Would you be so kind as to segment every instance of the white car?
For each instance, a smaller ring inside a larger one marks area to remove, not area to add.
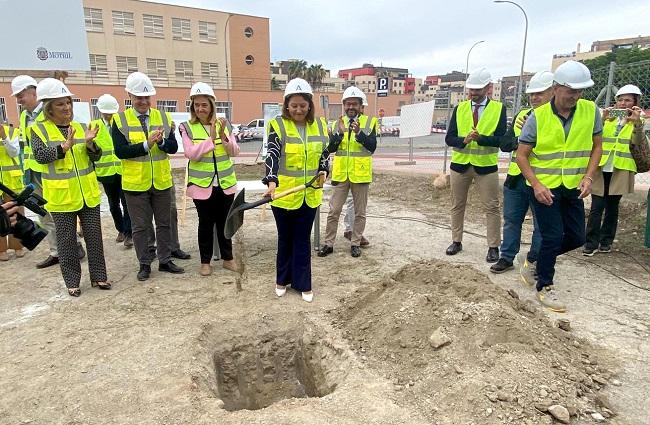
[[[246,131],[250,133],[252,139],[257,139],[262,140],[264,132],[264,119],[253,119],[246,127]]]

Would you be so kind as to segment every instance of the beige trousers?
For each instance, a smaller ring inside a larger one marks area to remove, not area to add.
[[[361,238],[365,229],[366,219],[366,213],[369,189],[370,183],[352,183],[348,181],[338,183],[334,188],[330,200],[324,244],[333,246],[337,233],[339,218],[349,192],[351,190],[353,199],[354,211],[354,223],[352,229],[351,246],[360,246]]]
[[[501,219],[498,193],[499,189],[498,173],[496,172],[484,175],[478,175],[473,167],[470,166],[464,173],[459,173],[451,170],[451,192],[452,200],[451,217],[452,239],[455,242],[462,242],[464,225],[464,220],[467,197],[472,181],[476,184],[484,211],[486,216],[487,238],[488,247],[499,247],[501,242]]]

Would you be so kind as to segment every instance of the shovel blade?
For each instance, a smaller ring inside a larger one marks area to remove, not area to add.
[[[244,209],[240,207],[245,204],[245,189],[242,189],[236,196],[234,199],[227,216],[224,228],[224,237],[230,240],[242,225],[244,217]]]

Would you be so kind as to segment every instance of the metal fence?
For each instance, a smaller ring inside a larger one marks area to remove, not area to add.
[[[620,65],[612,62],[607,66],[593,70],[591,75],[596,85],[584,91],[583,97],[587,99],[593,100],[601,107],[606,107],[611,105],[614,100],[615,93],[622,86],[628,84],[633,84],[639,87],[643,93],[640,106],[643,109],[650,109],[650,60],[633,63]]]

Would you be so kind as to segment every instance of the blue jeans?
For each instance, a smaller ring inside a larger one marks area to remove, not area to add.
[[[537,225],[541,234],[542,240],[540,255],[537,262],[536,269],[538,277],[537,286],[538,291],[547,286],[553,285],[553,281],[557,256],[561,255],[582,246],[585,242],[585,220],[584,201],[578,197],[580,191],[562,186],[551,190],[553,197],[553,204],[548,206],[538,202],[535,198],[532,188],[529,188],[529,193],[537,221]]]
[[[500,249],[502,258],[512,263],[520,249],[520,245],[522,225],[529,207],[532,208],[528,189],[523,176],[511,187],[504,186],[503,191],[503,215],[504,219],[503,234],[503,238]],[[535,215],[533,209],[533,222],[534,228],[531,247],[527,255],[528,262],[536,262],[541,245],[541,235],[538,228]]]

